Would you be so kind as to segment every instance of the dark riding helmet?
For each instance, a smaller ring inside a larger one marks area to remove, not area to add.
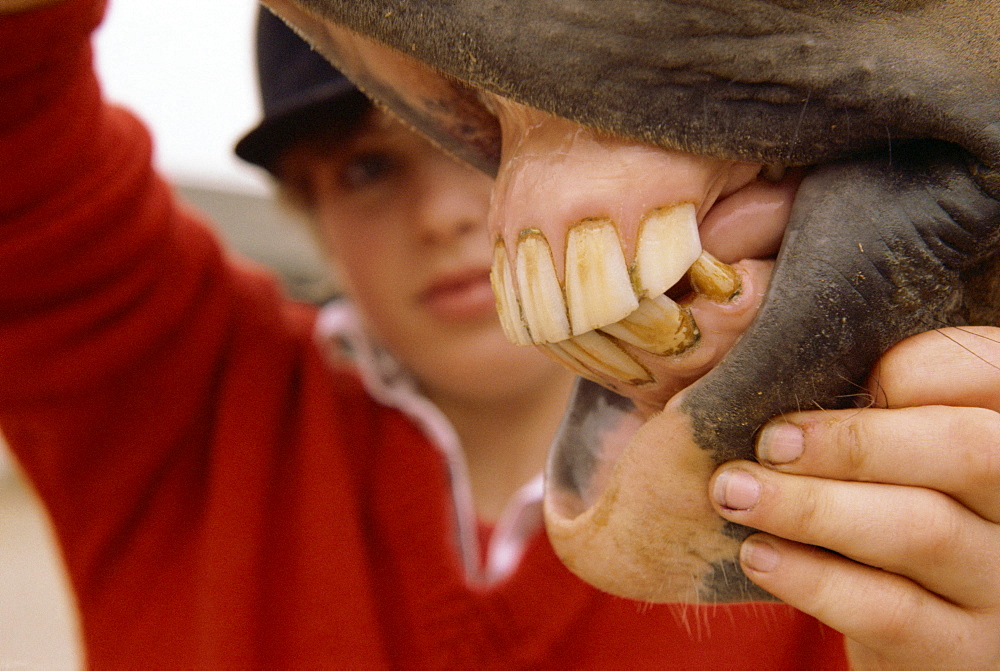
[[[299,141],[321,131],[327,132],[340,126],[351,127],[360,120],[369,107],[369,102],[347,78],[334,68],[281,20],[263,6],[258,13],[256,39],[257,75],[263,113],[263,119],[236,144],[235,153],[242,159],[275,173],[276,162],[282,151]]]

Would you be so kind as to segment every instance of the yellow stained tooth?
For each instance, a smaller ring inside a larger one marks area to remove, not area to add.
[[[561,341],[571,336],[562,289],[557,277],[550,247],[543,233],[537,229],[528,229],[520,232],[516,260],[516,278],[522,313],[532,340],[536,344]]]
[[[590,331],[554,345],[562,349],[563,353],[581,363],[587,369],[600,376],[604,376],[631,384],[647,383],[653,379],[647,370],[610,339],[594,331]]]
[[[631,313],[638,305],[616,229],[610,219],[585,219],[570,229],[567,238],[565,270],[566,300],[573,334],[578,335],[619,320]]]
[[[689,270],[689,279],[695,291],[716,302],[728,302],[738,295],[742,287],[741,281],[737,272],[730,266],[721,262],[707,252],[703,252]]]
[[[674,355],[683,352],[696,343],[699,337],[699,332],[690,310],[682,307],[666,296],[662,295],[651,299],[643,299],[636,310],[626,318],[616,323],[602,327],[601,331],[651,353],[659,355]]]
[[[519,303],[512,280],[508,261],[506,255],[506,248],[502,238],[498,238],[494,248],[493,262],[490,277],[500,322],[507,338],[512,342],[518,345],[526,345],[531,344],[531,338],[524,324]]]
[[[655,209],[648,213],[640,224],[633,270],[633,277],[638,295],[652,297],[662,294],[680,280],[702,252],[695,206],[689,203],[683,203],[675,206]]]
[[[577,375],[591,380],[600,384],[602,380],[601,378],[564,350],[561,343],[548,343],[538,346],[541,351]]]

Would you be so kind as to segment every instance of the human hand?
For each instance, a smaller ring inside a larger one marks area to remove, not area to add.
[[[770,423],[758,441],[757,455],[762,464],[739,460],[720,466],[709,484],[714,506],[725,519],[762,530],[743,543],[740,557],[745,575],[770,593],[845,634],[850,663],[859,668],[890,666],[954,668],[1000,668],[1000,329],[988,327],[946,328],[918,335],[897,345],[880,360],[868,384],[875,404],[867,409],[793,413]]]

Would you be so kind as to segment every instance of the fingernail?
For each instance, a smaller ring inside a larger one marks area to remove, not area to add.
[[[778,565],[780,561],[780,555],[776,549],[770,544],[756,539],[747,539],[742,545],[740,551],[740,560],[743,566],[757,572],[769,572],[774,570]]]
[[[784,422],[774,422],[764,428],[758,440],[757,455],[762,462],[777,465],[787,464],[795,461],[801,456],[804,450],[804,437],[801,429],[795,425]]]
[[[755,478],[745,471],[737,469],[731,469],[720,474],[714,483],[713,496],[716,502],[722,507],[733,510],[748,510],[757,504],[761,494],[761,486]]]

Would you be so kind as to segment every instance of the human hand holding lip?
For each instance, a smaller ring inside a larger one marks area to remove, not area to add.
[[[1000,663],[1000,477],[996,466],[1000,432],[1000,329],[983,326],[927,332],[904,341],[884,355],[869,384],[875,406],[861,409],[794,413],[767,425],[758,442],[759,464],[744,460],[721,466],[709,486],[717,510],[724,518],[765,531],[746,540],[740,556],[746,575],[772,594],[846,634],[852,662],[863,667],[887,664],[942,668],[992,668]]]

